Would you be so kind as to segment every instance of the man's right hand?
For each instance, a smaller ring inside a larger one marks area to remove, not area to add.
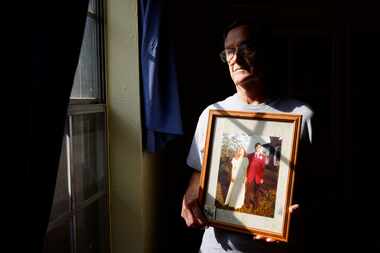
[[[183,198],[181,215],[185,222],[188,227],[199,228],[206,226],[206,219],[199,206],[198,199],[199,190],[200,172],[196,171],[195,170],[190,180],[189,185]]]

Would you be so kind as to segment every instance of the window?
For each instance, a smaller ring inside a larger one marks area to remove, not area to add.
[[[103,0],[90,0],[83,42],[79,62],[74,81],[66,124],[54,198],[49,224],[45,241],[44,253],[80,253],[89,252],[104,253],[109,252],[108,217],[107,166],[106,116],[105,95],[103,37]]]

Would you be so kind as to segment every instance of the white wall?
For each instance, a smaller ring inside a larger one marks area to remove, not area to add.
[[[109,143],[110,199],[111,249],[113,253],[130,252],[144,252],[143,206],[142,189],[143,185],[142,174],[143,158],[141,140],[140,105],[138,55],[138,33],[137,0],[108,0],[106,6],[106,39],[108,103]]]

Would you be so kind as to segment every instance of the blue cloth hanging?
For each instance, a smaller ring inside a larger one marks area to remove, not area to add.
[[[140,76],[142,85],[143,97],[143,104],[144,122],[143,120],[144,129],[145,149],[149,152],[156,152],[163,148],[167,142],[179,135],[183,134],[182,123],[179,100],[177,76],[174,49],[172,42],[166,35],[169,35],[168,26],[165,22],[168,16],[164,16],[163,10],[165,7],[162,0],[139,0],[139,33],[140,55]]]

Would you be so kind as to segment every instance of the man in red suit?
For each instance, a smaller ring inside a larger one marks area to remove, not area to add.
[[[252,208],[253,204],[256,208],[258,204],[257,192],[259,188],[264,182],[264,170],[267,159],[263,151],[262,145],[259,143],[255,143],[255,152],[248,155],[249,163],[247,172],[246,189],[247,196],[246,201],[249,208]]]

